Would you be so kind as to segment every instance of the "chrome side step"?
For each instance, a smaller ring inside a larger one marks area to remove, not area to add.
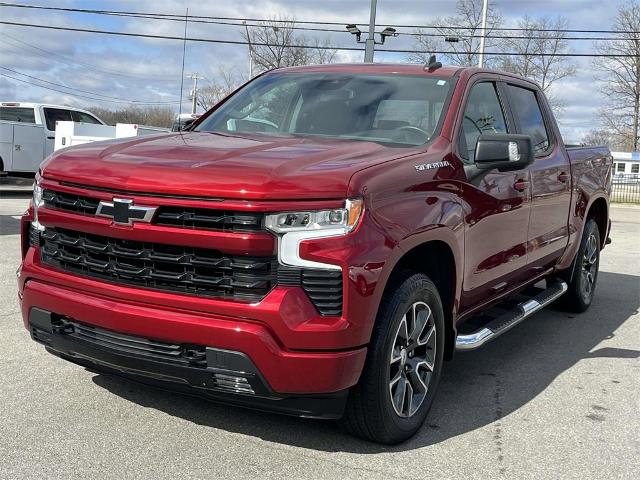
[[[494,319],[478,330],[473,333],[458,335],[456,339],[456,351],[467,351],[476,349],[509,330],[530,316],[555,300],[567,291],[568,287],[564,281],[558,281],[534,297],[518,305],[515,309],[504,314]]]

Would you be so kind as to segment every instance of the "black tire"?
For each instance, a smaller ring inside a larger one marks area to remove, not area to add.
[[[597,281],[601,248],[600,233],[597,224],[594,219],[589,219],[586,223],[579,248],[571,268],[563,276],[568,282],[568,291],[559,299],[560,306],[569,311],[579,313],[586,311],[592,303]]]
[[[342,425],[352,434],[367,440],[385,444],[395,444],[406,440],[415,434],[422,425],[431,407],[441,375],[445,342],[444,314],[438,290],[432,281],[424,274],[406,273],[396,278],[393,290],[386,294],[381,303],[369,346],[365,366],[358,384],[351,390]],[[414,340],[412,332],[420,330]],[[407,340],[403,349],[404,336]]]

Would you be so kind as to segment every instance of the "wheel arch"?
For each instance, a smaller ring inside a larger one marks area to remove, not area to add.
[[[600,235],[601,248],[603,248],[607,240],[608,226],[608,220],[609,216],[608,214],[609,206],[605,198],[606,197],[597,197],[589,206],[586,214],[583,229],[586,225],[589,219],[593,218],[595,221],[598,227]]]
[[[455,347],[455,320],[461,286],[461,256],[455,234],[448,228],[442,227],[426,236],[416,235],[402,243],[396,250],[395,262],[389,267],[380,301],[393,290],[397,278],[407,272],[423,273],[431,279],[437,287],[443,306],[446,333],[445,342],[445,359],[452,358]]]

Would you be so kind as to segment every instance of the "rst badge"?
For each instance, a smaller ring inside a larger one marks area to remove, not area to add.
[[[437,162],[426,164],[422,164],[414,165],[414,169],[415,168],[417,172],[419,172],[431,169],[436,169],[446,167],[451,167],[451,164],[447,161],[439,161],[441,162]]]

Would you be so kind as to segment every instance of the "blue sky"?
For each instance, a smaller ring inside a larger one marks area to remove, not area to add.
[[[0,25],[0,66],[44,80],[119,99],[155,102],[176,102],[180,95],[182,44],[175,41],[111,36]],[[184,14],[185,8],[193,15],[263,18],[282,14],[293,15],[299,20],[319,20],[346,23],[368,22],[369,0],[326,0],[322,1],[282,0],[259,1],[255,0],[218,1],[214,0],[97,1],[61,0],[19,1],[15,3],[39,5]],[[505,19],[505,26],[514,26],[523,14],[532,17],[561,15],[569,19],[571,29],[607,29],[621,1],[565,0],[555,1],[491,0]],[[558,119],[566,141],[577,142],[587,130],[598,126],[596,111],[605,103],[598,87],[592,59],[576,59],[577,75],[558,84],[555,93],[563,98],[566,108]],[[178,36],[183,34],[183,23],[0,7],[0,19],[7,21]],[[184,72],[197,72],[210,80],[215,79],[220,67],[234,70],[238,76],[248,74],[248,56],[246,46],[188,43]],[[428,24],[433,18],[454,14],[455,0],[378,0],[377,24]],[[0,76],[0,100],[14,100],[58,103],[88,107],[95,105],[106,107],[120,105],[108,100],[96,101],[31,86]],[[239,27],[232,26],[189,24],[189,36],[229,40],[241,40]],[[398,30],[404,35],[389,40],[389,48],[412,48],[411,31]],[[337,46],[354,46],[353,37],[346,33],[330,33],[331,42]],[[375,61],[405,62],[405,55],[379,52]],[[576,41],[570,43],[574,52],[594,51],[592,41]],[[361,61],[361,52],[339,52],[338,61]],[[184,92],[187,96],[191,81],[185,80]],[[20,77],[6,70],[0,70],[4,74]]]

